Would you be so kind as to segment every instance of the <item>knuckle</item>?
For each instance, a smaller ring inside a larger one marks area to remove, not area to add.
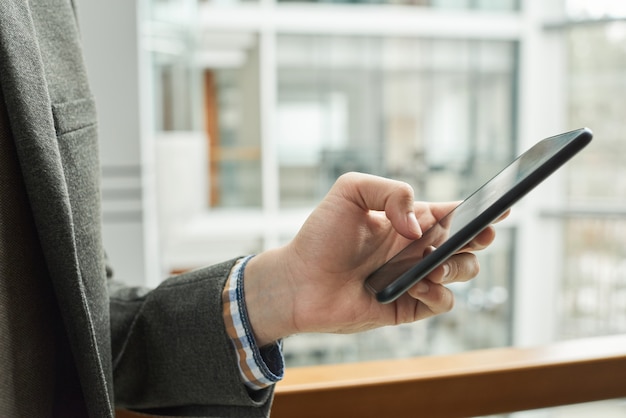
[[[480,264],[475,254],[471,253],[464,253],[457,256],[454,263],[450,263],[450,273],[449,275],[451,280],[460,280],[469,279],[477,276],[480,270]]]
[[[448,312],[452,310],[455,304],[455,299],[453,294],[449,289],[445,288],[444,306],[444,311],[442,312]]]
[[[413,203],[414,189],[407,183],[398,181],[395,186],[395,193],[402,201],[406,200],[412,207]]]

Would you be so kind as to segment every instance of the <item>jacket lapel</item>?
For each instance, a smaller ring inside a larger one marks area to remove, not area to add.
[[[76,361],[86,401],[92,414],[99,416],[113,416],[110,370],[110,365],[104,363],[109,357],[109,353],[98,353],[107,349],[108,342],[98,344],[98,332],[94,326],[94,314],[102,316],[102,312],[91,313],[90,302],[87,298],[78,256],[75,227],[69,193],[56,134],[51,102],[42,57],[29,3],[23,0],[0,0],[0,84],[3,90],[23,176],[40,240]]]

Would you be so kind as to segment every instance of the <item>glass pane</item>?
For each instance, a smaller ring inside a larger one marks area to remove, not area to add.
[[[163,50],[154,50],[153,55],[155,82],[155,131],[203,131],[207,139],[208,171],[208,207],[260,207],[262,202],[261,191],[261,158],[260,145],[258,43],[256,35],[244,33],[219,34],[215,33],[204,33],[199,37],[186,36],[182,31],[173,39],[180,47],[180,52],[176,54]],[[159,40],[158,36],[153,36],[152,40]]]
[[[567,14],[573,18],[592,18],[596,19],[605,18],[623,17],[626,16],[626,2],[611,0],[564,0]]]
[[[463,198],[480,183],[491,176],[513,156],[515,147],[513,124],[516,45],[509,42],[452,41],[387,38],[312,36],[280,36],[278,44],[278,138],[282,207],[311,206],[320,200],[338,176],[346,171],[360,171],[403,179],[414,186],[418,199],[443,200]]]
[[[565,269],[563,273],[563,289],[560,294],[559,337],[563,339],[578,338],[622,333],[626,332],[626,239],[626,219],[608,219],[600,217],[573,217],[564,221],[564,238],[566,245]]]
[[[277,126],[280,179],[280,201],[282,208],[313,206],[320,200],[340,174],[353,170],[383,175],[407,181],[414,187],[419,200],[446,200],[463,198],[511,159],[515,151],[514,121],[516,44],[508,42],[453,41],[393,38],[282,35],[278,39],[278,114]],[[427,321],[338,338],[332,335],[296,336],[285,341],[287,364],[292,365],[327,363],[455,352],[464,350],[507,345],[511,343],[514,230],[502,228],[494,245],[480,255],[481,279],[452,286],[458,301],[453,312]]]
[[[148,0],[147,3],[146,18],[153,22],[166,23],[173,23],[185,25],[189,23],[191,17],[193,17],[192,10],[194,10],[196,6],[196,0]]]
[[[626,152],[626,144],[623,139],[625,125],[623,117],[623,98],[626,93],[626,80],[624,76],[626,69],[626,51],[623,46],[626,41],[626,22],[611,22],[613,23],[573,27],[568,31],[570,64],[569,90],[568,94],[570,98],[569,117],[572,124],[584,123],[594,130],[597,140],[591,148],[573,162],[575,165],[571,167],[568,188],[570,201],[624,202],[626,194],[626,167],[623,163]]]
[[[256,37],[252,37],[245,51],[238,51],[242,60],[232,67],[206,70],[206,84],[214,83],[214,91],[217,103],[215,119],[218,128],[213,130],[213,137],[210,141],[210,153],[211,207],[260,207],[262,200],[261,153],[260,139],[259,96],[258,44]]]
[[[626,213],[623,209],[626,202],[626,143],[623,139],[626,124],[623,113],[623,98],[626,93],[625,75],[626,71],[626,22],[599,23],[572,26],[566,33],[569,57],[569,120],[571,126],[585,124],[594,129],[595,139],[591,147],[571,162],[567,172],[567,201],[578,210],[563,220],[564,259],[560,308],[560,338],[575,338],[626,332]],[[598,2],[600,6],[609,2]]]

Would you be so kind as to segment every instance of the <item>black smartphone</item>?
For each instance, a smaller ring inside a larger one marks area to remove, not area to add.
[[[411,243],[374,272],[366,279],[365,286],[374,293],[380,303],[390,303],[399,297],[411,287],[421,280],[447,259],[467,244],[486,227],[492,223],[516,202],[560,167],[582,149],[591,141],[592,133],[587,127],[544,139],[539,142],[521,155],[457,206],[437,223],[426,230],[421,238]]]

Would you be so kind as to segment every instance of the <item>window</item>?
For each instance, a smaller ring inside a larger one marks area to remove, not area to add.
[[[396,33],[393,24],[355,35],[324,27],[298,31],[281,27],[281,5],[273,5],[271,24],[254,15],[234,14],[207,3],[186,2],[188,24],[165,22],[154,12],[146,33],[152,53],[159,173],[165,173],[160,195],[177,197],[160,202],[165,270],[172,271],[220,261],[241,254],[256,252],[291,239],[309,211],[320,201],[339,175],[351,170],[403,179],[414,187],[418,200],[456,200],[464,197],[499,170],[517,152],[516,111],[518,40],[497,33],[486,38]],[[350,336],[297,336],[286,341],[286,355],[289,365],[409,356],[511,344],[516,236],[514,223],[501,229],[497,243],[481,255],[481,280],[454,286],[458,303],[453,313],[429,321]],[[494,2],[434,2],[432,7],[481,9]],[[191,190],[192,182],[205,189],[195,195]],[[155,7],[172,7],[171,2],[156,3]],[[219,27],[226,18],[231,20],[227,27]],[[470,13],[465,18],[471,25],[474,18]],[[174,181],[185,174],[188,181]],[[224,13],[222,20],[214,13]]]
[[[280,172],[280,202],[283,207],[312,206],[322,198],[339,175],[348,171],[360,171],[402,179],[413,185],[419,200],[452,200],[464,196],[502,167],[515,154],[514,105],[516,46],[513,42],[435,40],[414,38],[281,35],[278,39],[278,149]]]

